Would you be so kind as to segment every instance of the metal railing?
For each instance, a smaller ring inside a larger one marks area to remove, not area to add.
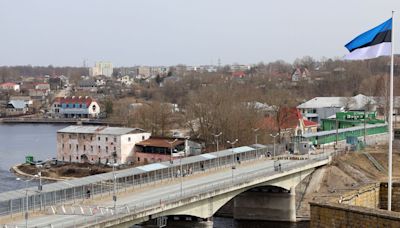
[[[264,178],[273,174],[289,171],[296,168],[300,168],[306,165],[321,161],[328,159],[332,155],[328,153],[317,156],[309,160],[299,160],[292,163],[285,163],[281,165],[281,170],[277,171],[272,167],[261,170],[253,171],[239,176],[235,176],[233,180],[223,180],[207,185],[202,184],[189,187],[184,189],[183,193],[176,193],[170,194],[166,197],[163,197],[139,203],[132,203],[123,205],[124,211],[118,211],[117,213],[105,215],[101,214],[93,214],[93,216],[81,218],[78,220],[71,220],[56,224],[51,224],[51,223],[38,227],[42,228],[49,227],[66,227],[87,226],[103,222],[115,220],[123,217],[129,214],[143,214],[143,216],[150,215],[153,211],[162,210],[169,207],[169,209],[181,206],[186,199],[189,204],[191,198],[195,197],[198,199],[202,199],[202,197],[209,197],[209,195],[218,194],[225,189],[231,189],[236,187],[240,188],[244,184],[248,184],[249,182],[258,178]]]
[[[214,171],[214,170],[230,166],[238,161],[243,162],[254,161],[266,157],[268,152],[272,152],[272,145],[268,145],[269,147],[260,149],[256,149],[248,151],[212,158],[202,161],[190,163],[182,164],[182,171],[178,160],[174,160],[174,164],[169,167],[147,172],[120,177],[117,174],[116,183],[116,187],[117,193],[123,191],[133,188],[138,188],[149,185],[172,180],[178,180],[178,174],[182,172],[185,175],[191,175],[204,172]],[[46,210],[47,207],[60,204],[72,203],[99,196],[113,195],[113,178],[104,181],[100,181],[88,184],[83,184],[79,186],[67,187],[60,190],[35,192],[29,192],[28,197],[28,209],[33,212]],[[4,200],[0,199],[0,216],[6,216],[8,215],[12,217],[17,214],[24,214],[26,206],[26,196],[8,200]],[[277,155],[284,153],[284,146],[276,146]],[[46,184],[42,187],[46,190]],[[90,194],[86,193],[90,188]]]

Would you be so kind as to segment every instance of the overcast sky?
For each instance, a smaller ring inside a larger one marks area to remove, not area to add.
[[[279,58],[292,63],[295,58],[309,55],[319,60],[323,56],[330,58],[343,56],[347,51],[343,46],[357,35],[377,25],[390,18],[392,10],[400,10],[399,0],[291,0],[196,0],[27,0],[0,0],[0,65],[30,65],[81,66],[84,59],[88,59],[88,65],[92,65],[96,61],[104,60],[113,62],[115,66],[188,64],[186,65],[217,64],[220,57],[222,64],[240,63],[247,64],[273,61]],[[400,11],[395,22],[395,29],[400,28]],[[397,31],[396,35],[400,41],[400,35]]]

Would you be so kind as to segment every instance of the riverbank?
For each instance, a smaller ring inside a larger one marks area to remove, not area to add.
[[[32,178],[40,172],[41,174],[41,178],[45,180],[55,181],[59,181],[77,178],[89,176],[108,172],[113,171],[111,167],[103,165],[96,165],[85,163],[65,163],[63,164],[46,164],[41,167],[38,167],[34,165],[28,164],[20,164],[12,166],[13,167],[9,170],[20,176],[23,176],[28,178]]]

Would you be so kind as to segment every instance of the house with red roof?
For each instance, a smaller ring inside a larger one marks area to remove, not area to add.
[[[100,112],[100,107],[98,103],[93,99],[87,96],[85,97],[78,96],[80,97],[71,96],[73,97],[56,97],[51,107],[51,112],[52,116],[56,117],[65,118],[94,118],[98,116]]]
[[[7,82],[3,83],[0,83],[0,90],[12,90],[18,92],[20,91],[20,85],[12,82]]]
[[[236,71],[232,72],[232,77],[237,78],[244,78],[246,75],[247,74],[243,71]]]
[[[298,108],[285,107],[280,108],[275,116],[268,116],[263,119],[261,123],[261,127],[267,130],[274,132],[280,133],[282,137],[291,135],[294,136],[298,136],[302,135],[306,133],[316,133],[317,131],[318,123],[304,119]]]

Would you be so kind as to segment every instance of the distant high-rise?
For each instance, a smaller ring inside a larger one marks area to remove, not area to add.
[[[96,62],[94,67],[89,68],[89,75],[92,76],[105,75],[103,76],[111,77],[113,72],[113,66],[111,62],[107,62],[99,61],[101,62]]]

